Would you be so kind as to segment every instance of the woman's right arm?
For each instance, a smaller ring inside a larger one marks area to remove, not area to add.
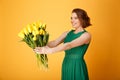
[[[64,41],[64,40],[66,36],[69,31],[64,32],[60,37],[59,37],[55,40],[48,42],[47,46],[51,48],[54,47],[55,47]]]

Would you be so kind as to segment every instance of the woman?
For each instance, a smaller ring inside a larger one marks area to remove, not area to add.
[[[35,52],[39,54],[42,53],[46,54],[53,53],[61,51],[65,51],[65,55],[62,66],[62,80],[89,80],[86,64],[84,60],[84,55],[88,47],[91,40],[91,36],[90,33],[85,30],[85,28],[91,25],[90,23],[90,19],[87,14],[83,9],[75,8],[77,9],[73,9],[71,17],[71,21],[72,27],[76,30],[72,30],[64,32],[59,38],[55,40],[48,43],[47,46],[43,47],[36,47],[34,50]],[[63,45],[59,45],[60,43],[64,43]]]

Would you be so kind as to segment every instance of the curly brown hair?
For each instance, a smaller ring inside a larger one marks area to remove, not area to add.
[[[90,20],[90,18],[88,16],[86,11],[82,9],[78,8],[76,8],[72,10],[72,13],[76,13],[77,15],[77,16],[81,22],[82,23],[82,27],[85,28],[91,25]]]

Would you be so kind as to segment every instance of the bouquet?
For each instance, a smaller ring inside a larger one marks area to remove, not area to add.
[[[27,45],[33,49],[36,47],[40,47],[44,46],[48,43],[49,35],[49,34],[46,30],[46,24],[44,24],[39,21],[37,22],[35,22],[31,24],[29,24],[21,30],[19,34],[18,35],[21,39],[22,37],[22,41],[26,43]],[[48,59],[47,54],[35,54],[37,59],[37,63],[39,67],[42,67],[47,69],[48,67]]]

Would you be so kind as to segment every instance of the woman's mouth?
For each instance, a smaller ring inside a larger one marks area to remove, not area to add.
[[[73,26],[77,25],[75,24],[77,23],[72,23]]]

